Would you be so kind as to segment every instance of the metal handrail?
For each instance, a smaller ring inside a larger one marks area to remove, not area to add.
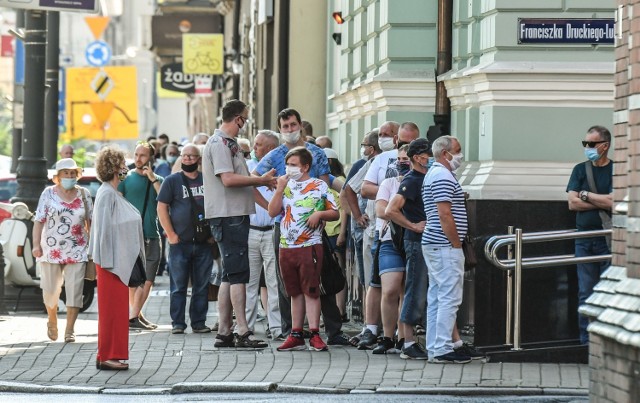
[[[522,258],[522,268],[535,268],[546,267],[603,261],[612,259],[612,254],[594,256],[578,257],[574,255],[561,255],[536,257]],[[586,238],[611,235],[612,229],[603,229],[605,230],[581,231],[571,230],[525,233],[522,234],[522,243],[538,243],[548,241]],[[516,268],[516,263],[514,259],[499,259],[497,256],[498,251],[503,247],[516,244],[516,239],[515,235],[500,235],[492,237],[486,242],[484,250],[486,258],[496,267],[503,270],[512,270]]]
[[[527,268],[538,268],[554,266],[561,266],[582,263],[606,261],[612,258],[612,254],[580,257],[573,255],[557,255],[522,258],[523,244],[528,243],[585,238],[600,236],[611,236],[612,230],[608,229],[589,231],[566,230],[539,232],[524,234],[520,228],[514,230],[510,225],[508,235],[500,235],[491,237],[485,244],[484,250],[486,258],[495,266],[502,270],[506,271],[507,279],[506,339],[504,344],[513,346],[512,350],[521,350],[521,336],[520,332],[521,316],[521,305],[522,269]],[[506,246],[507,248],[507,259],[500,260],[497,256],[497,251]],[[513,345],[511,341],[511,325],[513,321]],[[515,248],[515,258],[511,255]],[[515,292],[513,292],[514,285],[515,281]]]

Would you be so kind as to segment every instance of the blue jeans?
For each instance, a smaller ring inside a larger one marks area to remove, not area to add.
[[[438,246],[422,245],[425,261],[428,267],[429,287],[427,297],[427,335],[426,340],[429,357],[436,357],[447,354],[453,351],[452,333],[456,320],[458,308],[462,301],[463,291],[464,265],[464,255],[462,249],[449,246]]]
[[[426,304],[428,285],[429,285],[427,268],[422,251],[421,240],[411,241],[404,239],[404,246],[406,257],[406,269],[405,294],[400,316],[400,321],[406,324],[415,325],[420,324],[425,327],[426,313]]]
[[[210,244],[202,244],[187,242],[181,242],[169,246],[170,282],[170,314],[173,327],[186,328],[185,313],[187,290],[190,279],[192,286],[192,294],[189,309],[190,320],[192,328],[204,328],[208,309],[208,286],[213,263],[212,248]]]
[[[601,274],[610,266],[610,260],[607,261],[577,264],[578,286],[578,307],[582,306],[588,297],[592,294],[594,286],[599,282]],[[577,239],[575,242],[575,256],[580,257],[609,254],[610,251],[604,237]],[[589,339],[587,329],[588,323],[588,318],[579,313],[579,320],[580,340],[582,344],[587,344]]]

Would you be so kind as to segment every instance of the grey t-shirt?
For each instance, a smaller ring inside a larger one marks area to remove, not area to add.
[[[204,179],[205,205],[205,215],[207,219],[213,218],[249,215],[255,213],[255,201],[252,187],[225,187],[219,174],[231,172],[249,177],[249,172],[243,155],[240,151],[235,140],[217,128],[213,135],[208,141],[204,149],[202,167]]]

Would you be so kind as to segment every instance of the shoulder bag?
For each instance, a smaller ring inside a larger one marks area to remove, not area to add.
[[[322,234],[323,260],[321,270],[321,274],[320,291],[321,295],[334,295],[343,290],[346,283],[346,279],[344,274],[334,255],[334,251],[332,247],[329,238],[323,230]],[[312,248],[312,253],[314,264],[317,264],[317,256],[314,248]]]
[[[585,168],[587,179],[591,193],[598,193],[594,178],[592,165],[591,161],[585,161]],[[612,229],[612,218],[610,213],[599,208],[598,212],[602,222],[603,229]],[[611,249],[611,235],[604,236],[610,251]]]
[[[181,173],[182,179],[187,191],[191,204],[191,218],[194,230],[194,236],[193,241],[196,243],[208,243],[212,239],[212,235],[210,227],[204,217],[204,209],[197,204],[193,195],[186,177],[183,172]]]

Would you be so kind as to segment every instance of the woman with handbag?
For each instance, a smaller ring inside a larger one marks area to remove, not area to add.
[[[55,166],[56,172],[53,178],[54,185],[46,188],[41,194],[36,212],[33,230],[33,243],[32,254],[42,266],[40,287],[43,291],[43,298],[48,317],[47,328],[47,336],[54,342],[58,337],[57,316],[58,302],[64,280],[66,296],[67,319],[64,342],[75,342],[74,327],[82,302],[85,268],[88,258],[88,235],[86,223],[91,219],[91,198],[83,194],[86,190],[77,186],[77,180],[82,176],[82,171],[70,157],[58,161]]]
[[[97,369],[112,370],[128,370],[128,364],[120,362],[129,358],[128,344],[129,324],[129,286],[133,286],[132,281],[143,267],[139,267],[134,274],[134,267],[142,265],[145,260],[142,222],[139,211],[117,191],[118,184],[126,177],[127,169],[124,153],[115,147],[105,147],[98,152],[96,159],[96,170],[98,179],[103,183],[97,192],[91,229],[90,246],[90,253],[96,265],[98,293],[98,349],[96,363]],[[144,271],[142,271],[142,282],[144,282]]]

